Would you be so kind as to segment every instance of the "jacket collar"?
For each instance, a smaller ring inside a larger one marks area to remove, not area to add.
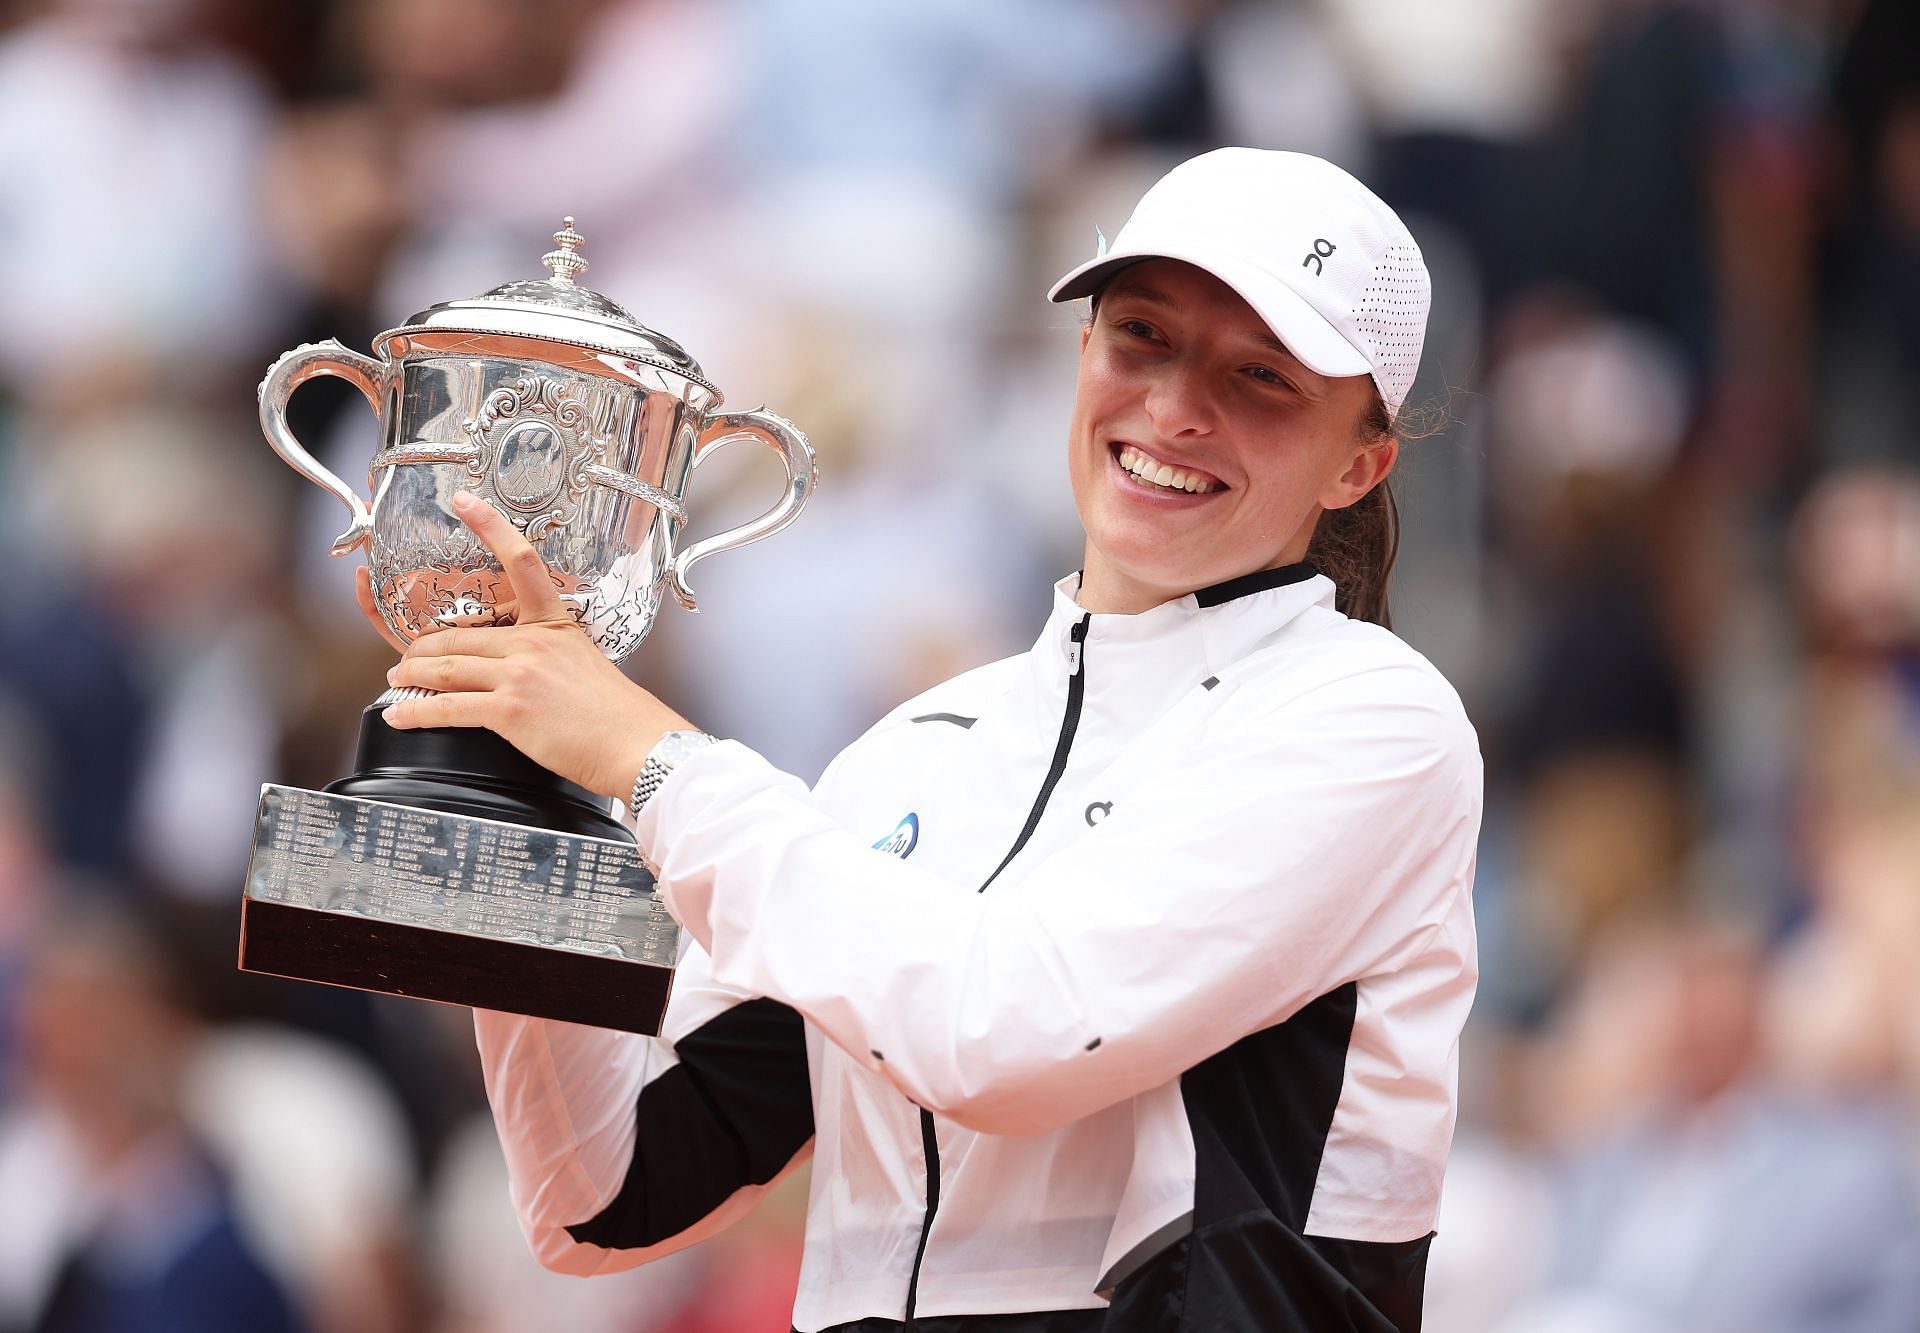
[[[1135,614],[1092,613],[1087,636],[1089,653],[1126,644],[1153,655],[1180,642],[1193,643],[1196,634],[1208,672],[1220,670],[1243,656],[1258,642],[1274,634],[1312,607],[1334,608],[1334,583],[1304,563],[1259,571],[1201,589]],[[1058,660],[1065,660],[1070,629],[1088,614],[1076,601],[1082,575],[1077,572],[1055,584],[1054,606],[1040,643]]]
[[[1305,581],[1316,576],[1317,571],[1304,561],[1272,569],[1256,571],[1200,589],[1190,595],[1199,608],[1212,608],[1243,597]]]

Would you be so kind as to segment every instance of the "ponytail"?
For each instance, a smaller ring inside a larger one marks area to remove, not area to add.
[[[1397,507],[1388,480],[1384,479],[1351,506],[1322,513],[1306,553],[1306,561],[1336,584],[1335,608],[1348,617],[1389,627],[1388,583],[1397,554],[1400,527]],[[1376,390],[1373,403],[1360,428],[1366,437],[1379,442],[1393,435],[1395,426]]]

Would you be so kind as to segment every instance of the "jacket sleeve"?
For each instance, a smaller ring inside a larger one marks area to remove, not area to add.
[[[982,1133],[1041,1133],[1162,1083],[1249,1033],[1274,1024],[1332,987],[1437,950],[1455,952],[1461,974],[1472,973],[1472,944],[1455,908],[1469,890],[1480,809],[1480,761],[1474,736],[1449,689],[1413,668],[1378,667],[1257,712],[1223,708],[1181,761],[1086,834],[984,894],[874,849],[826,815],[802,785],[731,741],[689,758],[648,805],[639,822],[640,845],[658,868],[667,906],[710,953],[717,981],[790,1003],[852,1057],[921,1105]]]
[[[804,1160],[812,1141],[812,1110],[803,1023],[792,1008],[712,983],[704,951],[694,945],[680,963],[662,1037],[657,1038],[476,1009],[475,1026],[487,1093],[506,1158],[512,1202],[530,1248],[546,1267],[580,1276],[629,1267],[686,1247],[729,1226],[751,1210],[771,1185]]]

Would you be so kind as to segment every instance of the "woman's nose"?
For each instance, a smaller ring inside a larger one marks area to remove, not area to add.
[[[1147,414],[1158,432],[1168,438],[1208,434],[1213,427],[1214,411],[1204,387],[1190,368],[1176,364],[1163,367],[1148,387],[1145,402]]]

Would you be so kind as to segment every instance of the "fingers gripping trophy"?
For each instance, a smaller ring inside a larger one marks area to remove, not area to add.
[[[290,350],[271,366],[258,392],[265,438],[292,468],[341,499],[351,517],[331,553],[366,552],[371,603],[401,645],[441,629],[513,624],[522,605],[561,606],[610,660],[624,660],[650,632],[664,591],[695,610],[688,572],[698,560],[775,534],[798,516],[817,478],[810,444],[792,424],[766,410],[721,413],[721,394],[682,347],[576,280],[588,265],[570,217],[543,259],[549,278],[512,281],[474,299],[437,304],[375,338],[371,358],[331,340]],[[318,792],[268,783],[262,793],[242,908],[240,967],[252,971],[651,1033],[659,1031],[678,951],[678,929],[655,900],[652,879],[607,801],[537,765],[493,732],[478,728],[391,729],[380,714],[388,704],[426,692],[409,688],[384,692],[363,714],[355,771]],[[292,392],[318,375],[345,379],[369,401],[380,423],[367,501],[310,455],[288,430],[285,413]],[[689,515],[683,501],[693,470],[722,445],[760,442],[782,458],[787,485],[774,507],[747,524],[678,548]],[[462,493],[491,505],[542,558],[550,587],[515,587],[528,578],[455,513]]]

